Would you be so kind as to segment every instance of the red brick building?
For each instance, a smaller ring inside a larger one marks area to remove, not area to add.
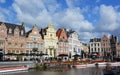
[[[67,34],[65,29],[58,29],[58,32],[57,30],[56,34],[58,38],[58,46],[57,55],[64,54],[68,55],[69,53],[68,47]]]
[[[22,60],[23,58],[23,56],[20,56],[18,57],[18,54],[20,54],[24,53],[25,49],[25,28],[23,23],[20,25],[13,24],[9,23],[0,22],[0,50],[3,55],[3,56],[4,57],[0,56],[1,57],[0,59],[3,59],[1,58],[6,59],[8,58],[11,59],[18,59],[19,57],[19,60]],[[12,53],[11,55],[9,54]]]

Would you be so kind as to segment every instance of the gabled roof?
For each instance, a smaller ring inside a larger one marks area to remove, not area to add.
[[[66,29],[58,29],[58,32],[57,30],[56,34],[58,38],[59,42],[63,42],[61,41],[67,42],[67,34]],[[60,35],[63,34],[63,31],[65,35],[64,36]],[[61,36],[62,36],[62,37],[61,38]]]
[[[20,31],[19,35],[20,34],[21,36],[21,30],[23,30],[23,37],[25,34],[25,28],[23,24],[22,25],[12,24],[12,23],[0,22],[0,26],[1,24],[5,24],[5,25],[7,29],[7,34],[10,34],[9,31],[10,27],[12,29],[12,33],[11,34],[14,34],[14,30],[17,26]]]
[[[62,32],[62,29],[58,29],[58,32],[57,30],[56,34],[59,39]]]

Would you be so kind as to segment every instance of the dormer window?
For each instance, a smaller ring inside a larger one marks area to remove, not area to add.
[[[21,32],[21,35],[23,35],[23,29]]]
[[[12,33],[12,29],[10,27],[9,29],[9,33]]]

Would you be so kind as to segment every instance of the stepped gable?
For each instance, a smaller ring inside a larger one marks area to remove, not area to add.
[[[12,34],[13,36],[14,32],[14,30],[17,26],[19,30],[20,30],[19,35],[24,36],[25,36],[25,30],[24,23],[21,24],[23,25],[11,24],[13,23],[0,22],[0,25],[4,24],[6,26],[7,30],[7,34]],[[12,33],[9,33],[9,29],[11,28],[12,29]],[[23,30],[23,35],[21,35],[21,31]]]

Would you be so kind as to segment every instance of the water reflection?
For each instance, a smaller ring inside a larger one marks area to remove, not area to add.
[[[89,68],[75,69],[69,69],[71,70],[64,72],[66,71],[62,72],[58,72],[48,71],[36,71],[22,72],[17,73],[5,74],[6,75],[103,75],[102,68],[94,67],[93,68]]]

